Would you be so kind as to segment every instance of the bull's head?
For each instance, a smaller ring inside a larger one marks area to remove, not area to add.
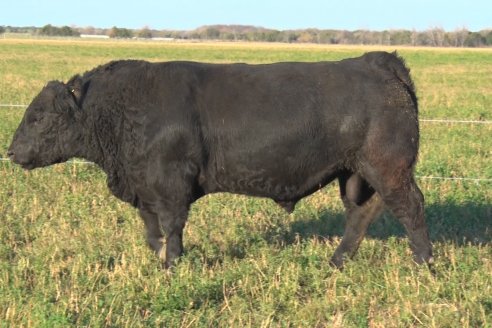
[[[76,77],[66,84],[56,81],[49,82],[34,99],[27,109],[9,147],[8,154],[12,161],[27,169],[32,169],[66,161],[71,157],[75,157],[79,146],[81,133],[80,119],[81,115],[80,102],[80,77]]]

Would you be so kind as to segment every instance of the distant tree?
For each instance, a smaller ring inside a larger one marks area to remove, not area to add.
[[[479,47],[483,46],[486,42],[486,38],[481,35],[480,33],[474,32],[469,32],[469,33],[465,41],[465,45],[468,47]]]
[[[133,33],[131,30],[124,28],[119,28],[115,26],[111,28],[111,29],[109,32],[109,37],[112,38],[131,38],[133,37]]]
[[[488,31],[485,31],[485,37],[484,35],[486,45],[491,46],[492,46],[492,30]]]
[[[234,41],[237,40],[236,35],[234,33],[230,32],[225,32],[227,33],[223,33],[221,37],[224,40],[230,41]]]
[[[386,30],[381,33],[380,41],[381,39],[381,44],[386,45],[390,45],[391,43],[392,36],[390,31]]]
[[[464,28],[457,29],[452,33],[450,33],[450,45],[457,47],[463,47],[465,43],[465,41],[469,33],[467,29],[463,27]]]
[[[114,38],[118,37],[118,33],[119,29],[115,26],[114,25],[108,33],[108,35],[110,38]]]
[[[79,33],[70,27],[68,26],[59,27],[53,26],[49,24],[41,28],[38,32],[39,35],[50,36],[66,36],[64,37],[73,36],[80,36],[80,33]]]
[[[427,34],[431,45],[437,47],[441,47],[444,45],[445,37],[445,30],[439,27],[435,27],[428,30],[427,29]]]
[[[64,26],[62,27],[57,29],[57,32],[59,36],[80,36],[80,33],[79,33],[70,27],[68,26]]]
[[[353,32],[352,31],[352,35],[351,39],[353,43],[358,44],[366,44],[370,43],[368,41],[369,32],[366,30],[357,30]]]
[[[348,31],[344,30],[337,30],[336,32],[336,36],[337,44],[353,44],[352,37],[352,33]]]
[[[339,43],[339,40],[337,38],[337,31],[331,30],[322,30],[321,32],[320,30],[319,37],[320,43],[329,44],[335,44]]]
[[[311,32],[306,31],[302,31],[304,32],[301,32],[296,41],[302,43],[313,43],[315,39],[313,35],[313,34],[309,33]]]
[[[416,46],[417,45],[418,37],[418,32],[414,29],[412,29],[410,39],[411,37],[411,44],[412,46]]]
[[[390,32],[391,36],[391,40],[390,41],[391,45],[408,45],[412,43],[412,32],[405,30],[396,30]]]
[[[80,28],[79,27],[79,32],[82,34],[93,35],[98,34],[100,33],[96,33],[96,29],[95,28],[91,26],[86,26],[88,27]]]
[[[214,27],[209,27],[205,29],[204,36],[207,39],[212,40],[219,39],[221,32],[220,34],[220,30]]]
[[[281,41],[291,43],[296,42],[299,36],[299,34],[295,31],[285,31],[284,33],[283,40]]]
[[[138,38],[151,39],[153,37],[152,32],[146,25],[145,27],[138,31],[137,36]]]
[[[2,26],[0,26],[0,34],[6,33],[5,32],[5,28]]]
[[[53,26],[50,24],[44,26],[39,30],[39,34],[41,35],[45,35],[50,36],[54,35],[54,26]]]
[[[277,42],[281,40],[281,34],[279,31],[275,30],[270,30],[272,31],[266,31],[264,35],[265,37],[263,41],[270,42]]]

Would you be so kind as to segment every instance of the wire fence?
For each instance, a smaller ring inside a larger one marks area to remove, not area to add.
[[[492,178],[463,177],[453,177],[431,176],[424,176],[416,175],[416,178],[422,180],[430,180],[453,181],[463,181],[479,183],[492,183]],[[427,123],[455,124],[492,124],[492,121],[486,120],[466,120],[444,119],[419,119],[420,122]],[[96,165],[92,162],[81,160],[70,160],[65,163],[79,165]],[[27,108],[28,105],[18,104],[0,104],[0,108]],[[10,158],[0,158],[0,162],[10,162]]]
[[[15,104],[0,104],[0,107],[9,108],[27,108],[28,106],[29,105]]]
[[[466,181],[479,183],[482,182],[487,182],[492,183],[492,178],[482,178],[462,177],[451,177],[431,176],[421,176],[417,175],[416,178],[423,180],[435,180],[456,181]]]
[[[420,122],[431,123],[436,123],[461,124],[459,123],[468,124],[492,124],[492,121],[480,120],[464,120],[444,119],[419,119]]]

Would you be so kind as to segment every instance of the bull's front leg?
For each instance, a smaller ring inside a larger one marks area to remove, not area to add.
[[[164,262],[164,266],[166,269],[172,267],[177,259],[183,254],[183,235],[184,223],[183,226],[174,228],[170,231],[166,233],[167,237],[166,242],[166,254]]]
[[[187,217],[189,205],[185,204],[181,206],[174,204],[170,205],[163,202],[152,206],[148,206],[140,208],[140,214],[144,220],[147,232],[146,236],[148,244],[156,253],[162,262],[164,267],[168,268],[172,267],[175,262],[183,253],[183,232]],[[163,240],[165,235],[165,243]]]
[[[146,239],[149,246],[156,254],[163,262],[165,259],[165,254],[163,251],[163,236],[161,228],[159,222],[158,215],[152,211],[149,207],[140,207],[140,215],[144,221],[146,230]]]
[[[173,266],[175,262],[183,253],[183,233],[188,213],[188,206],[182,207],[173,206],[173,209],[161,208],[158,215],[160,225],[165,233],[166,237],[166,248],[164,264],[165,269]]]
[[[170,268],[183,253],[183,232],[191,205],[201,194],[197,192],[197,184],[198,168],[191,161],[169,162],[154,161],[149,163],[150,167],[145,171],[151,173],[135,183],[139,185],[140,211],[147,227],[147,239],[149,244],[156,252],[166,268]],[[161,242],[164,235],[165,243]]]

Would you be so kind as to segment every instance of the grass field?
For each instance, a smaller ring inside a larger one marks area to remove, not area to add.
[[[159,262],[147,248],[143,235],[143,224],[134,209],[111,196],[106,187],[104,174],[93,165],[63,164],[27,172],[5,160],[0,166],[0,327],[65,327],[69,326],[156,327],[199,327],[203,326],[242,327],[492,327],[492,182],[457,181],[420,179],[419,183],[426,198],[426,215],[435,249],[435,273],[413,264],[403,228],[388,213],[373,224],[357,255],[341,272],[329,267],[328,262],[342,235],[344,222],[341,203],[335,183],[302,201],[290,216],[269,200],[226,194],[209,195],[193,205],[185,234],[185,254],[172,274],[159,269]],[[64,80],[113,59],[135,58],[153,61],[174,60],[263,63],[267,62],[337,60],[380,48],[276,45],[268,44],[176,44],[142,42],[35,40],[0,39],[0,104],[28,104],[48,80]],[[492,120],[492,50],[430,49],[400,48],[399,52],[411,67],[419,98],[421,118]],[[421,153],[416,175],[424,176],[492,178],[492,124],[449,124],[421,123]],[[1,107],[0,112],[0,157],[5,157],[13,133],[23,114],[23,109]]]

